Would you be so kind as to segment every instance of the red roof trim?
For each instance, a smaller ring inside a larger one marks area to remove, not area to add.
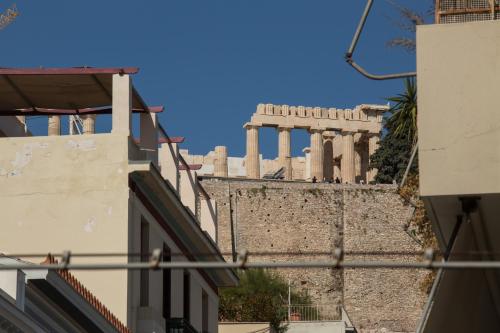
[[[112,325],[121,333],[132,333],[132,331],[127,327],[106,307],[78,280],[67,270],[56,270],[56,273],[64,280],[81,296],[99,313]],[[50,253],[42,263],[43,264],[57,264],[58,262]]]
[[[179,165],[179,170],[198,170],[202,168],[202,164],[194,164],[186,165],[183,164]]]
[[[30,109],[0,110],[0,116],[25,115],[23,116],[46,115],[64,115],[87,114],[112,114],[112,107],[103,107],[101,108],[97,108],[71,109],[58,109],[38,108]],[[149,106],[147,112],[143,109],[133,108],[132,111],[134,113],[160,113],[164,111],[164,106]]]
[[[178,137],[169,137],[167,138],[163,137],[159,138],[159,143],[163,144],[164,143],[182,143],[185,141],[185,137],[180,136]]]
[[[103,68],[81,67],[74,67],[72,68],[0,68],[0,75],[73,75],[96,74],[136,74],[140,69],[136,67],[110,68]]]

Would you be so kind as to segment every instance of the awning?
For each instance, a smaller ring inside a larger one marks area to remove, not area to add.
[[[112,74],[134,74],[138,72],[138,68],[132,67],[128,68],[99,68],[79,67],[77,68],[46,68],[34,69],[0,68],[0,115],[25,114],[31,115],[36,114],[61,114],[92,113],[109,113],[112,102]],[[132,87],[132,106],[135,111],[162,112],[157,110],[150,110],[134,87]]]

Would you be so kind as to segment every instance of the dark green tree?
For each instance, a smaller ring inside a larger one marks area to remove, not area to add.
[[[229,288],[222,288],[220,292],[219,321],[258,322],[269,322],[273,330],[278,333],[286,331],[286,326],[281,323],[286,317],[287,310],[285,306],[287,304],[288,292],[288,285],[281,277],[266,270],[258,269],[253,269],[238,272],[240,282],[237,287]],[[296,292],[292,292],[291,296],[293,304],[309,304],[311,303],[308,297]]]
[[[400,182],[408,165],[412,150],[417,140],[417,93],[415,79],[406,79],[404,92],[393,97],[387,99],[395,104],[391,108],[387,114],[384,126],[384,130],[385,134],[380,143],[379,148],[370,158],[370,168],[377,168],[378,172],[374,182],[379,183],[392,183],[393,181]],[[417,158],[415,158],[410,169],[410,174],[417,172],[418,164]]]
[[[411,142],[406,138],[397,137],[392,133],[388,132],[381,141],[379,148],[371,157],[370,167],[379,169],[375,178],[375,183],[389,184],[396,180],[397,184],[401,181],[410,158],[412,147]],[[410,169],[410,173],[416,172],[418,163],[417,158],[415,158]]]

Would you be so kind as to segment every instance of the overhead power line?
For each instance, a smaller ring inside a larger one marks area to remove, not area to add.
[[[43,269],[54,270],[116,270],[165,269],[237,269],[260,268],[281,268],[286,269],[309,268],[322,268],[339,269],[344,268],[385,269],[444,269],[448,270],[467,269],[500,269],[500,261],[444,261],[435,259],[435,252],[431,250],[426,250],[421,261],[355,260],[344,260],[344,255],[341,249],[336,249],[333,254],[334,258],[330,260],[307,261],[259,262],[248,262],[249,254],[245,251],[240,253],[236,262],[195,261],[163,262],[160,249],[155,249],[149,261],[122,263],[71,263],[72,254],[68,251],[62,254],[61,263],[34,264],[22,262],[0,265],[0,270],[12,270],[16,269],[29,270],[39,270]]]
[[[248,256],[257,257],[293,256],[302,257],[325,256],[334,256],[334,252],[330,251],[254,251],[248,251]],[[348,251],[342,250],[343,256],[423,256],[426,251]],[[87,252],[75,253],[71,252],[72,257],[86,258],[99,257],[126,257],[131,258],[138,257],[151,256],[152,252],[148,253],[130,252]],[[181,252],[173,252],[168,255],[174,257],[184,257],[188,256],[203,257],[233,256],[233,252],[189,252],[185,253]],[[55,257],[61,257],[65,253],[57,253],[52,252],[48,253],[0,253],[0,257],[23,258],[46,258],[49,254]],[[458,251],[453,253],[454,258],[489,256],[500,256],[500,252],[494,251]],[[442,251],[434,250],[435,256],[440,256],[444,255]]]

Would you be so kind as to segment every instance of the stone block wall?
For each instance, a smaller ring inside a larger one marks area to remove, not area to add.
[[[284,182],[268,181],[253,181],[209,180],[205,179],[201,183],[211,197],[216,200],[218,213],[218,238],[220,250],[225,254],[227,260],[232,260],[231,255],[233,248],[237,251],[245,249],[251,253],[278,252],[280,255],[262,255],[249,257],[253,261],[302,261],[328,259],[328,256],[306,256],[299,254],[306,252],[330,252],[336,247],[341,246],[342,230],[341,193],[333,191],[324,192],[320,189],[306,188],[300,183],[286,182],[287,186],[283,186]],[[329,305],[334,312],[342,302],[342,274],[339,270],[319,269],[283,269],[278,271],[286,280],[290,280],[295,288],[307,292],[316,303]]]
[[[423,250],[404,230],[412,211],[411,207],[405,205],[393,185],[351,185],[240,179],[202,178],[202,185],[212,198],[216,200],[218,213],[218,237],[219,247],[228,260],[232,260],[232,252],[245,249],[252,253],[266,252],[266,255],[249,257],[254,261],[304,261],[328,259],[324,252],[330,252],[336,247],[342,247],[347,252],[379,252],[396,251],[404,254],[386,256],[369,254],[359,255],[346,254],[345,259],[388,260],[415,260],[419,258],[403,253]],[[315,304],[329,305],[332,311],[338,311],[338,305],[342,305],[360,332],[409,332],[414,331],[427,295],[420,291],[420,282],[428,272],[412,270],[359,269],[283,269],[277,271],[296,288],[307,292]],[[267,255],[267,252],[277,252],[279,255]],[[310,252],[321,253],[303,255]]]
[[[364,253],[357,255],[346,255],[346,259],[353,260],[396,261],[414,261],[422,259],[420,255],[409,255],[423,250],[415,240],[406,233],[405,228],[413,210],[411,206],[405,205],[393,187],[358,186],[360,189],[344,189],[344,234],[343,245],[346,252]],[[343,303],[349,315],[353,320],[361,333],[370,332],[414,332],[426,299],[426,294],[421,291],[421,282],[428,273],[427,271],[402,269],[344,269]],[[394,255],[372,255],[378,252],[392,252]]]

